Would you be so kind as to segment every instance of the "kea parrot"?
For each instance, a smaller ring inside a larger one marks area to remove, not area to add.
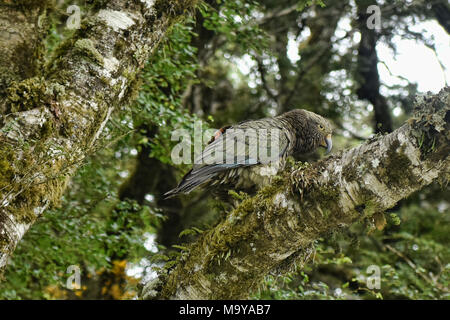
[[[258,189],[262,186],[269,183],[271,178],[284,168],[287,157],[297,154],[304,154],[312,152],[321,146],[327,149],[327,153],[331,151],[332,145],[331,135],[333,130],[330,122],[318,114],[302,109],[296,109],[275,117],[256,120],[247,121],[218,130],[201,154],[194,159],[193,167],[183,178],[177,187],[164,194],[166,199],[180,194],[187,194],[200,186],[207,187],[211,189],[230,189],[246,191]]]

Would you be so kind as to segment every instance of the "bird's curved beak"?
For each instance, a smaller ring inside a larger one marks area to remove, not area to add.
[[[328,134],[326,138],[327,152],[328,153],[330,153],[332,149],[332,141],[331,134]]]
[[[324,140],[321,145],[327,149],[327,152],[325,153],[329,153],[331,151],[332,147],[332,141],[331,134],[328,134]]]

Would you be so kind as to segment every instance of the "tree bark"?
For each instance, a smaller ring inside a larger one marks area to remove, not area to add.
[[[0,113],[5,112],[2,108],[5,102],[6,90],[13,81],[20,81],[35,76],[42,61],[43,47],[43,35],[45,35],[45,23],[43,18],[47,9],[47,1],[39,2],[39,5],[30,1],[28,4],[23,4],[24,1],[1,1],[0,4]]]
[[[450,6],[448,2],[444,1],[441,2],[443,3],[432,3],[431,8],[431,9],[440,25],[445,29],[448,34],[450,34]]]
[[[56,50],[55,57],[38,76],[14,82],[7,89],[8,94],[0,110],[0,274],[19,241],[34,222],[51,203],[57,202],[65,188],[67,179],[93,149],[113,111],[128,103],[138,88],[137,76],[153,50],[164,36],[168,27],[195,4],[196,0],[181,0],[175,1],[157,0],[123,1],[113,0],[106,3],[96,14],[84,20],[79,30]],[[9,7],[0,6],[0,16],[8,14]]]
[[[378,64],[378,58],[376,48],[378,36],[374,29],[369,29],[367,25],[367,21],[370,15],[365,12],[368,7],[358,2],[358,17],[357,21],[361,36],[358,51],[357,71],[359,78],[360,85],[356,92],[359,99],[364,99],[368,101],[373,105],[374,111],[374,129],[375,133],[388,133],[393,131],[391,113],[386,98],[380,92],[380,79],[377,66]]]
[[[274,180],[272,184],[260,190],[256,196],[246,198],[213,229],[203,232],[195,243],[188,246],[175,266],[145,286],[142,293],[142,298],[171,299],[235,299],[246,298],[261,282],[267,273],[278,273],[304,263],[312,255],[314,241],[330,232],[346,227],[361,219],[374,219],[376,215],[393,206],[400,200],[434,181],[439,180],[445,185],[450,179],[450,88],[446,87],[437,95],[428,95],[417,98],[415,116],[391,134],[378,136],[355,148],[337,153],[311,165],[295,166]]]

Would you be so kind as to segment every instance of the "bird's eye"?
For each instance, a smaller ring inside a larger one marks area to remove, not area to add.
[[[324,130],[324,128],[320,123],[318,126],[320,130]]]

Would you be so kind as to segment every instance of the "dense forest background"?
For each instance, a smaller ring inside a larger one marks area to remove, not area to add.
[[[334,151],[356,146],[373,136],[390,133],[410,117],[415,96],[422,93],[414,81],[393,73],[391,83],[384,83],[380,76],[380,68],[388,69],[388,63],[379,59],[377,50],[388,47],[396,56],[396,46],[401,39],[412,39],[434,51],[437,47],[432,32],[419,30],[420,26],[434,26],[450,34],[450,7],[447,0],[420,1],[342,0],[312,1],[284,0],[234,1],[206,0],[199,3],[196,9],[175,23],[145,68],[131,103],[114,112],[96,149],[72,179],[61,201],[45,212],[20,242],[5,272],[0,288],[0,299],[131,299],[136,297],[142,281],[154,278],[159,268],[168,267],[198,234],[216,224],[224,213],[224,205],[202,189],[188,196],[165,200],[162,195],[176,185],[189,166],[172,164],[170,154],[177,141],[171,141],[172,131],[182,128],[192,130],[196,120],[203,120],[204,129],[217,128],[245,120],[277,115],[295,108],[304,108],[325,116],[334,123]],[[448,186],[435,183],[400,202],[377,220],[367,219],[351,227],[323,237],[315,245],[315,252],[303,268],[270,274],[251,297],[260,299],[448,299],[450,278],[450,223]],[[45,60],[55,54],[60,43],[74,32],[66,23],[71,15],[66,9],[71,5],[80,6],[82,18],[95,10],[95,1],[60,1],[48,11],[50,31],[46,36]],[[380,5],[382,26],[378,29],[367,27],[368,5]],[[367,287],[368,267],[374,265],[381,269],[381,288],[372,290]],[[81,269],[81,288],[67,289],[67,281],[71,275],[70,265]],[[323,151],[303,157],[303,161],[314,161],[323,156]],[[437,60],[443,68],[449,63],[436,54]],[[412,61],[411,68],[415,68],[422,61]]]

